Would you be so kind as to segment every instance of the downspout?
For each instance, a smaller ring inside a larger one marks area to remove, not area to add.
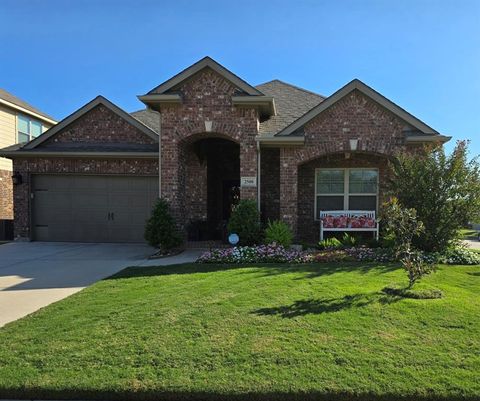
[[[158,177],[159,183],[159,198],[161,198],[162,194],[162,187],[161,168],[162,153],[161,138],[161,114],[159,110],[158,113],[158,119],[159,117],[158,125],[159,145],[159,158],[158,163],[159,179]]]
[[[261,205],[260,207],[261,201],[261,191],[260,187],[261,181],[260,175],[261,177],[261,156],[260,143],[261,142],[257,141],[257,205],[259,213],[261,213]]]

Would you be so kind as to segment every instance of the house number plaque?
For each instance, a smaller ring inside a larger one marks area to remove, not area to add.
[[[241,177],[241,187],[256,187],[257,185],[257,181],[256,177]]]

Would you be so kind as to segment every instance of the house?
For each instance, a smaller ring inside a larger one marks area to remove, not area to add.
[[[38,136],[54,125],[57,122],[51,117],[10,93],[0,88],[0,147],[5,147],[17,144],[25,143]],[[12,174],[12,164],[11,160],[0,157],[0,240],[7,237],[8,227],[13,220],[13,197]]]
[[[359,80],[353,80],[328,97],[276,80],[256,86],[252,86],[207,56],[139,98],[147,107],[130,115],[103,97],[99,96],[38,137],[23,145],[2,150],[0,155],[12,159],[17,183],[14,188],[15,212],[15,236],[20,239],[56,241],[109,241],[134,242],[143,240],[144,223],[156,198],[160,196],[168,200],[180,228],[191,239],[219,239],[232,206],[240,198],[258,200],[263,220],[280,219],[288,222],[300,240],[317,241],[320,211],[340,209],[377,210],[383,198],[389,160],[401,151],[415,151],[427,144],[443,144],[448,139]]]

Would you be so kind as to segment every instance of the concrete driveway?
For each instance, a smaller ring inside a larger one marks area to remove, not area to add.
[[[14,242],[0,245],[0,327],[11,321],[18,319],[43,307],[66,297],[84,288],[129,266],[162,265],[194,261],[200,251],[190,251],[174,257],[154,260],[145,259],[154,252],[149,246],[141,244],[96,244],[74,243]]]

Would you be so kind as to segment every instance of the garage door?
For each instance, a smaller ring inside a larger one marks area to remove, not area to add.
[[[145,242],[143,238],[145,223],[158,196],[158,177],[96,176],[66,175],[33,175],[32,180],[32,216],[33,236],[34,240],[47,241],[106,242]]]

